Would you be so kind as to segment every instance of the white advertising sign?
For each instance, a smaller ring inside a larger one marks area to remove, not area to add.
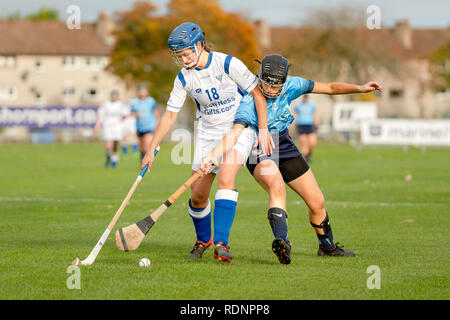
[[[361,121],[366,120],[377,119],[377,108],[375,103],[371,102],[340,102],[334,104],[333,109],[333,129],[336,131],[359,131],[361,127]]]
[[[450,120],[423,120],[401,119],[378,119],[374,120],[364,121],[361,124],[361,140],[362,144],[380,144],[391,145],[442,146],[450,146]]]

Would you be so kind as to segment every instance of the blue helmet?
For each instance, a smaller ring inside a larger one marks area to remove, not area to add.
[[[175,52],[190,48],[198,55],[197,44],[199,40],[200,40],[204,46],[205,40],[204,33],[198,25],[190,22],[187,22],[180,25],[173,30],[168,38],[168,42],[169,50]]]

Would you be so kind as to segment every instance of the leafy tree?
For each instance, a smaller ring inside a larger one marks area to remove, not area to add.
[[[44,7],[42,7],[37,13],[33,13],[28,15],[26,18],[33,20],[59,20],[59,11],[56,9]]]
[[[450,41],[443,46],[434,52],[431,58],[433,69],[433,73],[434,77],[433,82],[434,87],[439,91],[445,91],[450,89]]]
[[[156,6],[147,1],[136,2],[133,8],[120,14],[116,33],[117,41],[112,53],[109,69],[121,77],[128,80],[130,84],[145,82],[149,83],[150,93],[160,102],[165,103],[169,96],[175,76],[179,70],[170,56],[167,46],[167,40],[173,28],[184,22],[190,21],[199,24],[206,35],[207,43],[212,44],[215,50],[222,51],[235,56],[242,60],[249,68],[254,70],[257,66],[252,60],[260,55],[258,46],[255,39],[255,32],[251,23],[244,21],[239,15],[224,12],[217,2],[213,0],[172,0],[169,4],[168,14],[164,16],[155,16]]]

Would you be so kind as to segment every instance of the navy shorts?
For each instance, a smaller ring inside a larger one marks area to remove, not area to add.
[[[298,134],[310,134],[315,132],[315,127],[312,125],[297,125],[297,130]]]
[[[137,135],[138,137],[142,137],[147,134],[153,134],[154,132],[154,130],[148,130],[150,131],[145,131],[141,132],[137,131]]]
[[[270,159],[274,161],[280,170],[284,180],[286,183],[294,180],[304,174],[309,168],[309,167],[295,144],[292,140],[287,129],[285,129],[276,136],[272,135],[275,144],[275,148],[270,156],[264,155],[257,155],[257,152],[252,151],[246,163],[247,168],[252,175],[257,165],[263,160]]]

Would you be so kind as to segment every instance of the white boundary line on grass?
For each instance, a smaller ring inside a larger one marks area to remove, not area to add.
[[[4,197],[0,196],[0,202],[50,202],[54,203],[71,202],[116,202],[116,199],[96,198],[59,198],[37,197]],[[444,202],[369,202],[347,201],[326,201],[326,204],[333,205],[371,206],[380,206],[384,207],[393,206],[404,206],[408,207],[425,206],[450,206],[450,203]],[[164,200],[158,199],[146,198],[144,199],[135,200],[136,202],[147,203],[159,203]],[[242,200],[237,201],[242,204],[259,204],[266,201],[266,200],[259,201],[242,199]],[[302,201],[295,200],[297,201],[287,201],[287,204],[299,205],[305,203]]]

